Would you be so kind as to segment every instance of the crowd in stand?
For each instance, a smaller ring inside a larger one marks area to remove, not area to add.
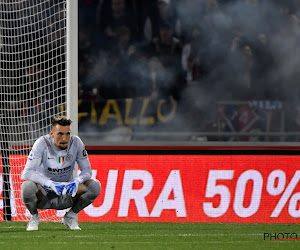
[[[290,81],[289,77],[294,78],[293,72],[281,73],[277,79],[275,73],[282,69],[283,55],[290,64],[297,63],[295,56],[298,48],[299,32],[299,4],[294,1],[250,0],[154,0],[150,1],[118,0],[81,0],[79,8],[80,27],[79,38],[80,73],[80,83],[83,89],[94,87],[105,96],[125,97],[130,96],[149,95],[156,89],[164,95],[173,95],[178,98],[186,86],[195,82],[222,94],[221,88],[232,89],[230,98],[238,99],[261,98],[282,98],[282,82]]]
[[[144,0],[79,0],[79,80],[80,98],[117,98],[140,97],[173,97],[178,103],[192,105],[200,110],[205,109],[209,103],[227,100],[274,100],[298,103],[299,62],[300,14],[300,2],[295,0]]]

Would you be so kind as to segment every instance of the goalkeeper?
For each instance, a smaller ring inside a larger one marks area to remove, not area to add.
[[[37,230],[40,223],[40,218],[37,209],[55,209],[60,210],[70,208],[63,218],[61,222],[72,230],[81,230],[78,224],[77,213],[93,202],[100,193],[101,186],[99,181],[91,178],[92,171],[88,156],[83,143],[78,136],[71,135],[71,131],[70,126],[72,121],[64,116],[57,116],[53,118],[50,134],[40,137],[34,144],[29,156],[22,175],[22,179],[25,179],[21,188],[21,194],[24,204],[31,214],[31,218],[27,226],[27,231],[32,231]],[[81,172],[79,176],[73,179],[73,172],[76,160],[80,168]]]

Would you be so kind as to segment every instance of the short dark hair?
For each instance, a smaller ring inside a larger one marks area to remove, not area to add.
[[[72,120],[64,116],[55,116],[52,121],[52,127],[58,124],[59,125],[63,126],[67,126],[71,125],[72,121]]]

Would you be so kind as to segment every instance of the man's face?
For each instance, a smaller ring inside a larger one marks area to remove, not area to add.
[[[112,8],[113,14],[115,18],[119,18],[122,15],[125,8],[125,1],[123,0],[113,0],[112,3]]]
[[[172,28],[168,27],[160,27],[160,39],[163,45],[164,44],[170,44],[172,40],[173,32]]]
[[[53,126],[51,131],[50,132],[51,137],[53,138],[54,144],[57,147],[62,150],[67,149],[71,134],[71,130],[69,125],[67,126],[62,126],[58,124],[55,124],[57,125]]]

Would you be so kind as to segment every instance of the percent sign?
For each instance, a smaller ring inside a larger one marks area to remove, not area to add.
[[[284,192],[276,206],[271,215],[271,217],[278,217],[289,199],[290,198],[291,198],[290,203],[288,209],[290,215],[294,217],[300,217],[300,211],[296,210],[297,202],[300,201],[300,193],[296,193],[292,195],[292,194],[296,187],[300,179],[300,172],[298,169],[295,173],[285,190],[286,182],[286,176],[284,171],[280,170],[275,170],[273,171],[272,171],[268,178],[267,185],[267,189],[268,193],[274,196],[281,194],[284,190]],[[277,186],[275,183],[276,178],[278,181]]]

